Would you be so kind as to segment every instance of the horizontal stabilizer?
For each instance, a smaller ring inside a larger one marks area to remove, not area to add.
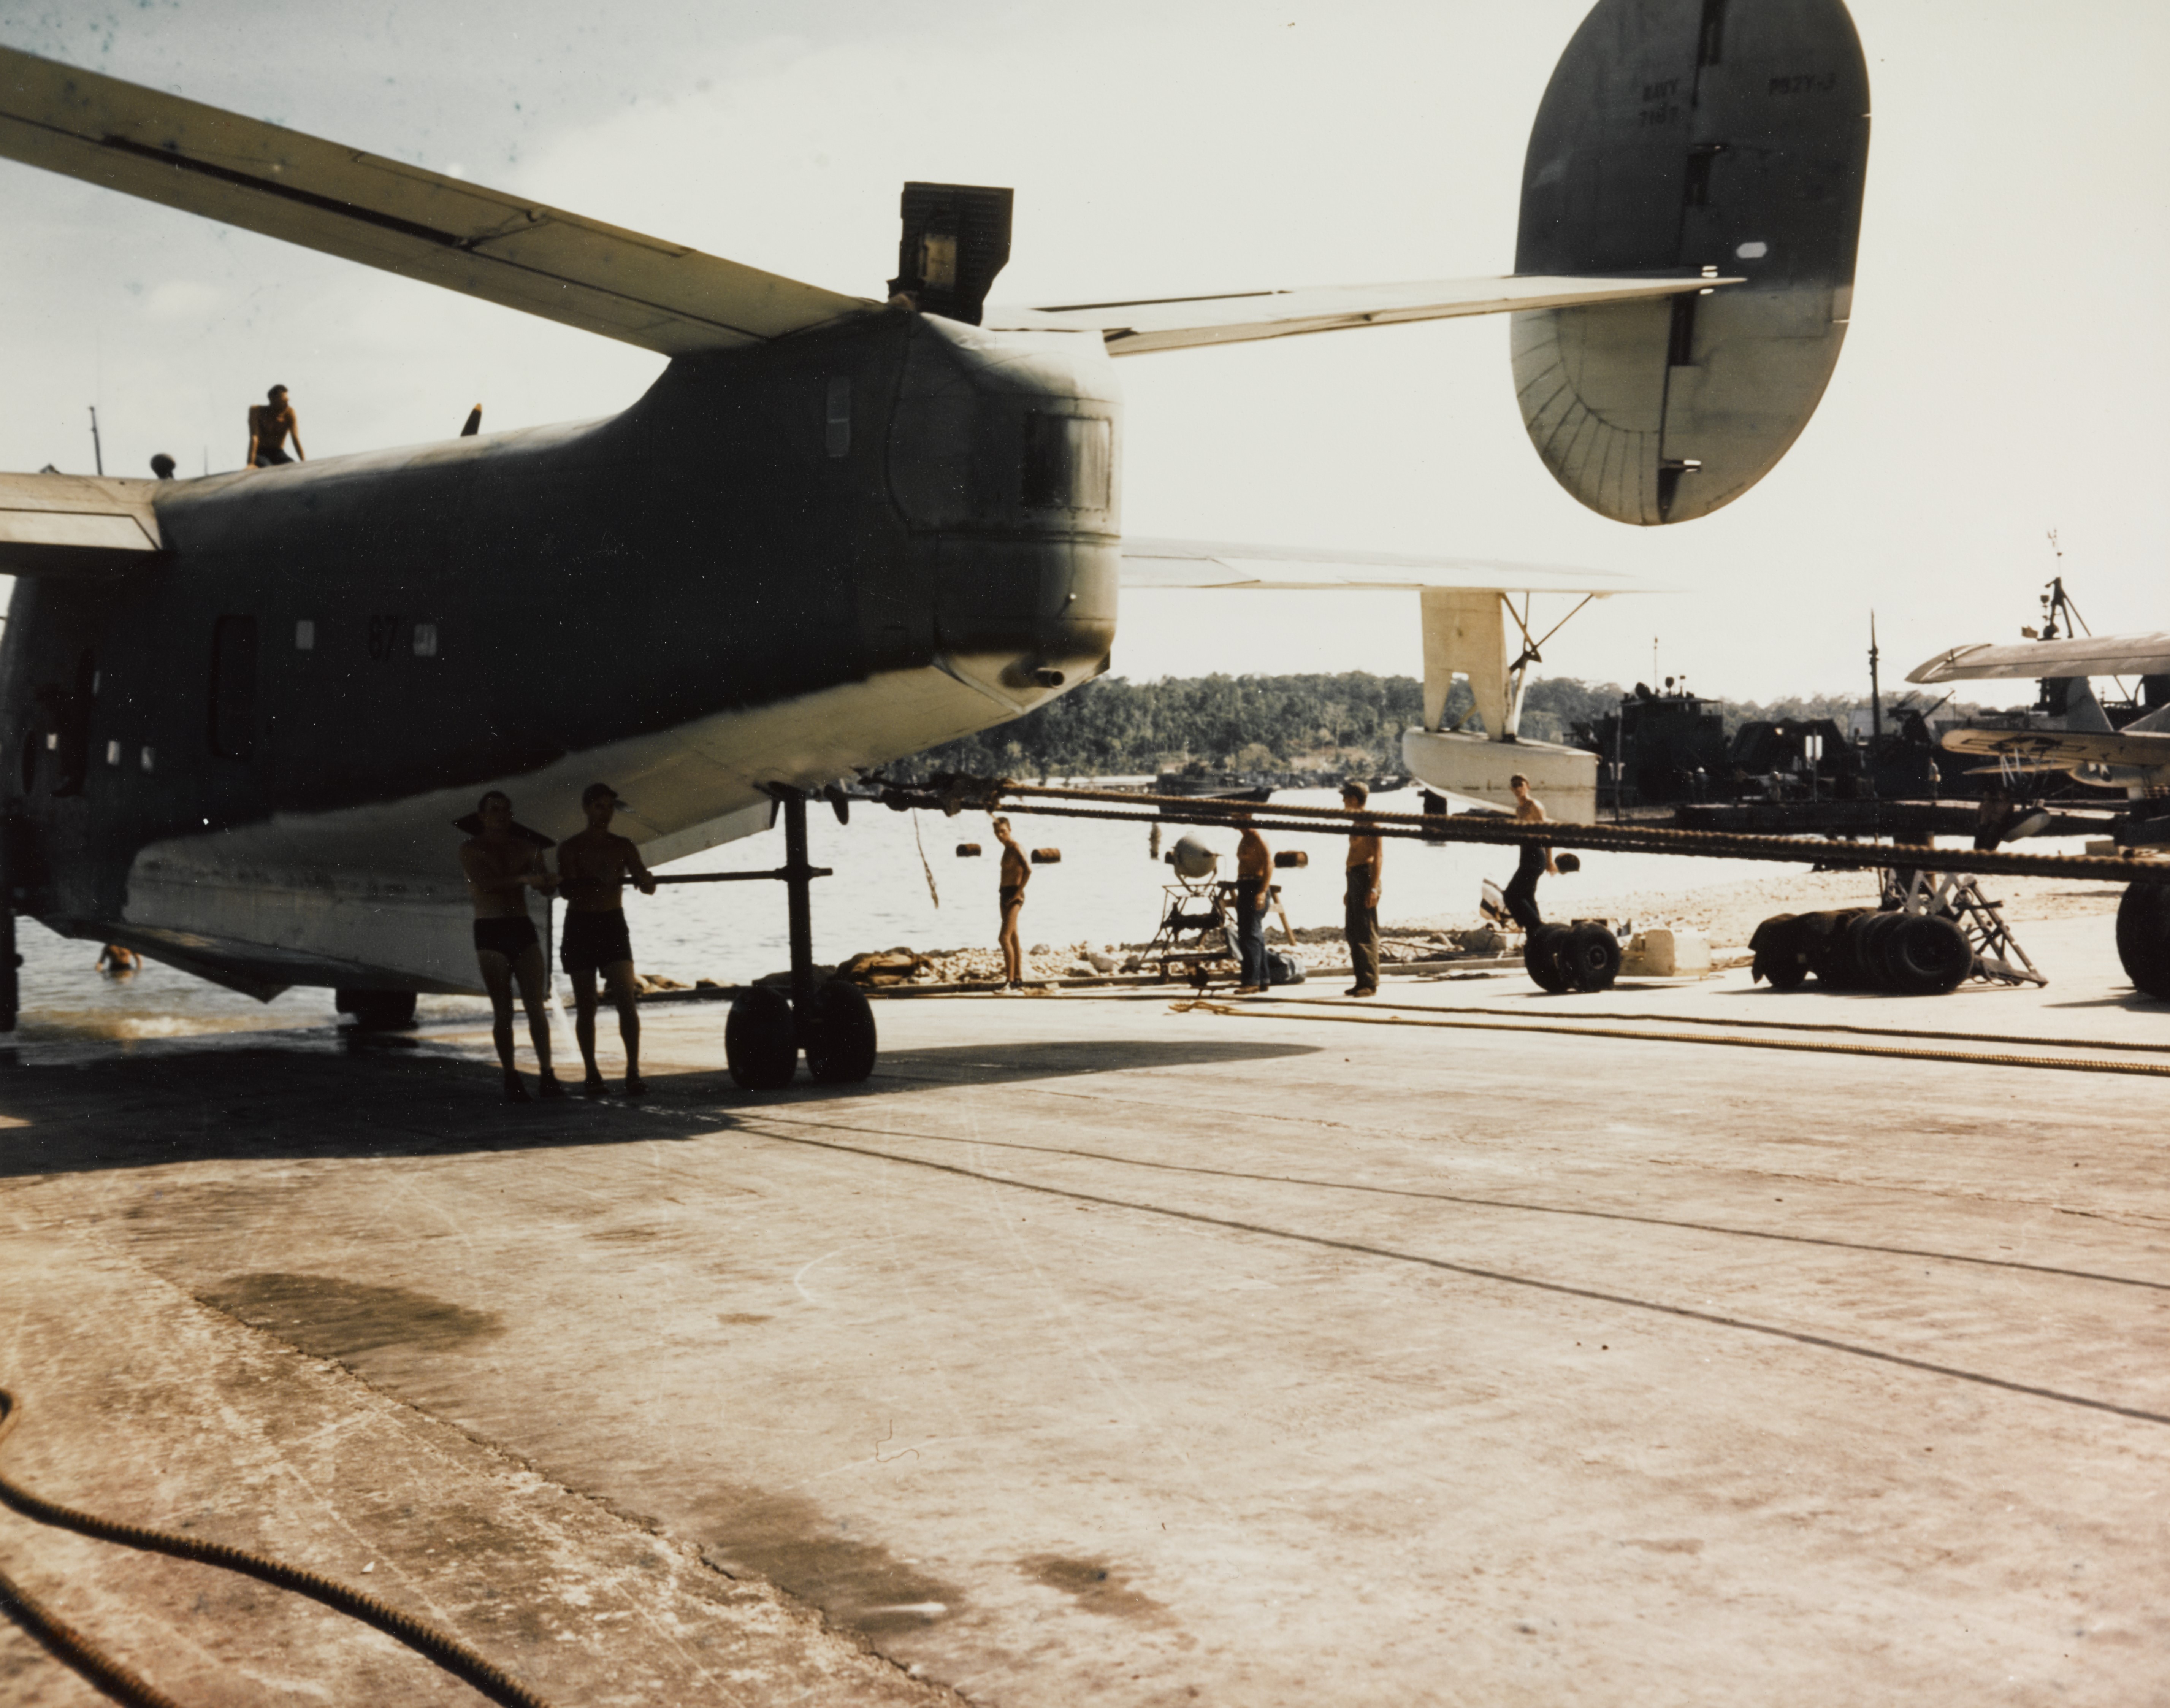
[[[1446,588],[1510,592],[1568,593],[1598,597],[1646,591],[1644,585],[1623,574],[1563,566],[1520,564],[1486,559],[1462,559],[1165,539],[1127,538],[1123,543],[1121,586],[1129,588],[1254,590],[1381,590]]]
[[[1907,681],[1925,684],[1966,680],[2051,678],[2094,676],[2147,675],[2170,672],[2170,633],[2134,636],[2080,636],[2057,640],[2005,645],[1980,644],[1954,647],[1932,658],[1910,673]]]
[[[0,47],[0,155],[674,356],[769,340],[876,309],[879,306],[466,182],[120,80]]]
[[[991,329],[1098,331],[1113,355],[1122,356],[1440,319],[1589,304],[1644,301],[1739,281],[1676,274],[1668,276],[1515,276],[1259,291],[1216,296],[1092,303],[1032,308],[987,307],[982,324]]]
[[[162,538],[152,501],[158,481],[48,474],[0,474],[0,574],[36,576],[110,575],[152,565],[162,550]]]
[[[1998,758],[2025,767],[2063,768],[2092,764],[2170,768],[2170,734],[2119,733],[2100,731],[2018,731],[1971,727],[1948,731],[1939,744],[1948,752]]]

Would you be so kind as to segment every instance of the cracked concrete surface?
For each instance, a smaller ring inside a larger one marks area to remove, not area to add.
[[[181,1523],[403,1590],[561,1701],[938,1700],[938,1686],[991,1703],[2170,1701],[2170,1409],[2159,1079],[1349,1023],[1306,1009],[1238,1020],[1118,999],[885,1003],[884,1062],[869,1088],[743,1096],[720,1074],[720,1013],[679,1008],[649,1021],[650,1103],[502,1111],[473,1036],[354,1049],[325,1034],[88,1052],[21,1051],[1,1075],[0,1316],[0,1374],[30,1405],[8,1468],[40,1491],[120,1516]],[[0,1518],[0,1561],[188,1700],[472,1700],[424,1662],[272,1592]],[[1744,979],[1553,1002],[1510,980],[1405,988],[1446,1010],[1502,1003],[1546,1019],[1629,1012],[2027,1032],[2066,1057],[2084,1040],[2157,1041],[2161,1012],[2130,999],[2098,918],[2028,928],[2052,988],[1916,1002],[1747,993]],[[29,1702],[90,1699],[13,1636],[0,1639],[0,1695]]]

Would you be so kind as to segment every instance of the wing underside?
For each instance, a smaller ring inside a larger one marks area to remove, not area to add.
[[[879,306],[484,187],[149,88],[0,47],[0,155],[674,356],[760,342],[876,309]]]
[[[0,474],[0,575],[40,576],[109,576],[159,562],[163,543],[152,501],[157,481],[48,474]]]
[[[1122,585],[1128,589],[1304,590],[1348,591],[1446,588],[1475,591],[1576,594],[1591,597],[1646,591],[1641,583],[1617,573],[1564,566],[1522,564],[1482,558],[1455,558],[1136,538],[1123,541]]]
[[[1925,662],[1908,676],[1909,682],[1927,684],[1962,680],[2048,678],[2090,676],[2146,675],[2170,672],[2170,633],[2134,636],[2087,636],[2012,645],[1980,644],[1952,648]]]
[[[2082,765],[2109,765],[2157,768],[2170,767],[2170,734],[2151,735],[2092,731],[2012,731],[1975,727],[1946,731],[1940,744],[1947,751],[2005,759],[2026,765],[2065,768]]]

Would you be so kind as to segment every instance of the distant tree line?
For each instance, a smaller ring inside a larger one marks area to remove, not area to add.
[[[1398,772],[1402,731],[1422,720],[1422,688],[1414,677],[1351,672],[1329,675],[1213,676],[1134,683],[1120,676],[1098,678],[1012,722],[953,742],[888,768],[908,779],[943,772],[1025,777],[1158,774],[1194,765],[1216,771],[1342,770],[1358,774]],[[1532,739],[1564,742],[1576,723],[1595,720],[1617,707],[1623,690],[1617,685],[1550,677],[1532,682],[1525,694],[1521,732]],[[1825,695],[1722,704],[1729,737],[1746,720],[1831,717],[1841,725],[1866,697]],[[1470,705],[1467,685],[1458,681],[1447,704],[1450,724]]]

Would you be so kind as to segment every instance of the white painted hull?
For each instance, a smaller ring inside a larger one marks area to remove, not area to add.
[[[724,714],[571,756],[526,775],[318,815],[281,814],[259,826],[152,843],[133,862],[122,919],[93,929],[191,972],[265,999],[293,984],[477,993],[482,988],[471,945],[472,907],[458,867],[456,819],[473,811],[484,787],[510,793],[521,822],[560,840],[582,827],[575,804],[586,783],[607,780],[631,804],[616,822],[655,866],[769,828],[774,783],[814,789],[990,725],[1053,697],[1047,690],[1014,690],[1000,684],[1004,659],[948,659],[943,667],[893,672],[784,703]],[[1092,661],[1066,661],[1072,683],[1091,672]]]
[[[1524,739],[1510,742],[1468,733],[1410,728],[1403,737],[1403,763],[1413,777],[1435,790],[1468,797],[1511,811],[1515,802],[1508,779],[1517,773],[1525,776],[1552,819],[1567,822],[1592,822],[1596,817],[1595,756],[1584,750]]]

